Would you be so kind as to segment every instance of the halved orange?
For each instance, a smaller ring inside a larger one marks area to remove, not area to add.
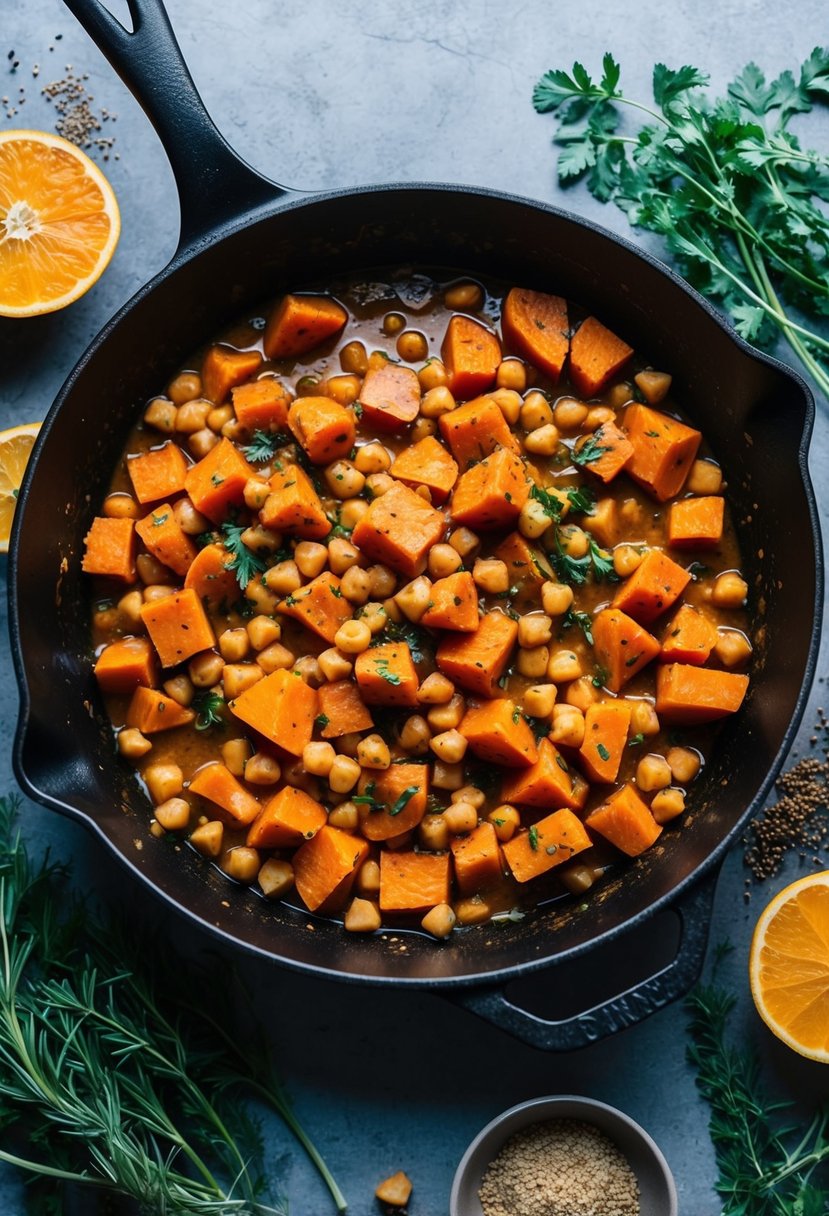
[[[753,999],[760,1015],[775,1035],[795,1051],[813,1060],[829,1063],[829,870],[802,878],[789,885],[772,900],[761,915],[754,932],[750,956],[750,980]]]
[[[41,426],[40,422],[17,425],[0,433],[0,553],[7,553],[18,493],[34,443]]]
[[[98,279],[112,257],[120,232],[120,215],[113,190],[99,168],[75,145],[61,137],[38,131],[14,130],[0,133],[0,316],[17,317],[30,316],[59,310],[85,293]]]

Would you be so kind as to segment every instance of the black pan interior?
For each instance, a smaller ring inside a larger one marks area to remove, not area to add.
[[[358,979],[445,984],[512,974],[577,951],[641,918],[707,867],[770,782],[770,770],[796,714],[805,673],[811,670],[819,586],[816,519],[805,472],[805,442],[811,422],[808,392],[795,377],[736,342],[703,304],[654,264],[592,227],[547,208],[500,196],[432,187],[401,187],[320,197],[237,226],[146,288],[87,353],[53,411],[21,498],[22,518],[13,557],[18,666],[29,695],[16,750],[19,775],[35,797],[89,821],[120,857],[164,897],[229,938],[292,965]],[[752,586],[751,607],[759,659],[745,709],[722,729],[714,759],[695,793],[685,823],[582,905],[572,901],[523,921],[466,931],[440,946],[415,934],[387,933],[366,939],[344,934],[341,928],[257,899],[208,868],[188,850],[147,835],[148,805],[128,767],[117,759],[89,667],[88,589],[78,570],[82,541],[135,413],[187,354],[257,301],[315,282],[373,268],[421,265],[463,269],[564,295],[586,307],[674,375],[676,394],[728,472],[730,497]]]

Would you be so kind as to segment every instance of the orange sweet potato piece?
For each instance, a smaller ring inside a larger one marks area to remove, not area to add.
[[[309,840],[302,844],[293,857],[296,890],[310,911],[328,915],[341,909],[349,897],[356,873],[368,854],[369,846],[367,841],[326,824]]]
[[[618,608],[607,608],[598,613],[593,622],[592,629],[596,661],[606,674],[604,684],[611,692],[617,692],[660,652],[660,643],[632,618]]]
[[[594,433],[579,440],[574,447],[577,463],[587,469],[606,483],[612,481],[624,468],[633,455],[633,447],[625,433],[612,422],[604,422]]]
[[[441,442],[433,436],[428,436],[413,445],[405,448],[395,459],[390,470],[391,475],[413,489],[424,484],[429,488],[433,502],[439,504],[444,502],[455,484],[459,472],[457,463]]]
[[[126,715],[125,722],[127,727],[136,728],[146,735],[189,724],[195,719],[195,714],[191,709],[181,706],[178,702],[155,689],[140,685],[134,691]]]
[[[269,482],[271,490],[259,514],[260,521],[266,527],[306,539],[321,539],[329,534],[332,526],[326,515],[319,497],[311,480],[300,466],[288,464],[275,471]]]
[[[220,807],[240,825],[247,826],[257,819],[261,809],[258,800],[250,794],[224,765],[218,762],[210,762],[199,768],[189,782],[189,790]]]
[[[471,463],[479,461],[502,447],[517,453],[521,449],[498,404],[490,397],[482,396],[458,408],[440,416],[439,425],[442,434],[461,470],[466,470]]]
[[[505,562],[509,572],[510,585],[520,585],[523,581],[536,586],[544,582],[550,575],[541,572],[549,569],[549,564],[527,541],[519,532],[511,532],[497,547],[493,553],[494,557]]]
[[[481,697],[490,698],[495,696],[498,682],[506,669],[516,640],[518,629],[517,623],[500,611],[491,611],[483,616],[475,632],[446,636],[439,644],[436,655],[437,666],[451,679],[467,691]]]
[[[721,496],[692,497],[673,503],[669,509],[668,530],[668,542],[674,546],[693,548],[717,546],[722,539],[724,515],[724,500]]]
[[[567,861],[591,845],[591,841],[580,820],[571,810],[564,808],[555,811],[539,821],[526,832],[521,832],[502,846],[503,854],[514,879],[520,883],[526,882]]]
[[[384,850],[380,856],[380,907],[383,912],[412,913],[422,913],[438,904],[448,902],[450,889],[450,859],[448,854],[422,853]]]
[[[136,582],[135,557],[135,537],[134,520],[125,518],[95,517],[85,538],[85,550],[82,565],[83,572],[116,578],[127,583]]]
[[[225,518],[230,508],[243,504],[245,483],[254,475],[254,471],[231,441],[224,437],[202,459],[188,470],[185,480],[185,488],[195,507],[213,522],[218,522]]]
[[[135,524],[135,531],[143,542],[146,549],[162,563],[181,577],[185,576],[198,551],[192,539],[183,532],[176,519],[171,505],[166,503],[154,509],[151,513]]]
[[[419,380],[413,369],[392,363],[379,353],[370,357],[368,370],[363,380],[359,397],[363,422],[368,429],[390,432],[401,432],[413,422],[420,410],[421,392]]]
[[[203,393],[206,398],[218,405],[225,401],[232,388],[249,379],[259,368],[262,362],[262,356],[258,350],[239,350],[224,344],[216,344],[209,348],[204,358],[201,371]]]
[[[538,759],[532,766],[509,775],[504,779],[501,792],[503,801],[541,808],[556,807],[581,808],[585,803],[588,791],[587,782],[573,769],[569,766],[554,745],[545,737],[538,742]]]
[[[158,681],[158,667],[155,651],[149,639],[144,637],[128,637],[114,641],[103,648],[95,663],[94,674],[103,693],[115,695],[128,693],[138,686],[153,687]]]
[[[229,705],[234,715],[278,747],[294,756],[300,756],[307,743],[311,741],[318,702],[317,693],[297,675],[284,669],[278,669],[246,689]]]
[[[339,332],[347,321],[347,311],[337,301],[327,296],[303,294],[287,294],[270,315],[264,332],[263,345],[266,358],[271,359],[295,358],[310,351]]]
[[[571,339],[569,371],[574,388],[583,397],[592,397],[599,393],[626,364],[633,354],[633,348],[619,338],[591,315],[582,323]]]
[[[458,728],[459,732],[467,739],[470,750],[479,758],[509,767],[528,767],[536,762],[538,754],[534,737],[519,707],[510,698],[499,698],[468,709]]]
[[[648,806],[641,798],[631,784],[627,783],[590,814],[585,822],[587,827],[603,836],[628,856],[638,856],[653,844],[663,829],[656,822]]]
[[[266,802],[249,828],[246,841],[247,845],[254,848],[292,848],[311,838],[327,821],[326,811],[319,803],[302,790],[286,785]]]
[[[229,605],[240,599],[240,588],[232,566],[235,557],[220,544],[211,544],[198,551],[186,573],[184,586],[193,590],[207,610],[218,609],[222,604]]]
[[[499,449],[460,476],[452,496],[450,511],[453,522],[475,529],[507,527],[515,524],[529,495],[529,484],[523,463],[520,458],[508,449]]]
[[[641,404],[630,404],[625,411],[622,422],[634,450],[626,466],[627,474],[662,502],[674,497],[681,491],[696,455],[701,439],[700,432],[683,424],[663,413]]]
[[[657,675],[656,712],[667,724],[690,724],[711,721],[735,712],[740,708],[750,681],[747,675],[715,670],[679,663],[671,663],[659,668]]]
[[[232,391],[232,404],[238,423],[250,433],[256,430],[277,431],[286,425],[291,398],[290,392],[273,376],[266,376],[257,380],[234,387]]]
[[[163,667],[173,666],[214,645],[214,634],[200,600],[192,588],[185,588],[161,599],[145,603],[140,609],[140,613]]]
[[[340,579],[329,571],[325,571],[310,582],[282,600],[278,608],[280,614],[294,618],[332,645],[335,635],[343,623],[352,618],[353,606],[340,592]]]
[[[169,441],[159,446],[127,458],[126,465],[136,498],[142,504],[168,499],[184,490],[186,473],[189,466],[181,448],[175,442]]]
[[[444,515],[432,507],[417,493],[400,483],[395,483],[383,494],[372,502],[368,510],[358,521],[352,532],[352,542],[370,558],[391,567],[408,578],[413,578],[424,570],[430,548],[442,539],[445,529]]]
[[[405,642],[393,642],[373,646],[358,655],[355,662],[354,673],[364,701],[370,705],[404,706],[413,707],[417,705],[418,678],[409,647]]]
[[[478,592],[471,573],[467,571],[459,571],[434,582],[430,594],[431,607],[421,616],[421,623],[431,628],[447,629],[458,632],[474,632],[479,625]]]
[[[362,834],[371,841],[388,840],[418,826],[426,811],[429,788],[429,766],[413,764],[394,764],[382,771],[364,771],[358,785],[358,798],[371,798],[373,802],[360,804]]]
[[[649,624],[668,609],[683,593],[691,577],[687,570],[676,564],[661,550],[651,549],[634,572],[621,586],[613,600],[613,605],[642,624]]]
[[[357,684],[352,679],[344,679],[324,684],[318,690],[319,711],[318,720],[326,719],[320,730],[322,739],[334,739],[346,734],[357,733],[372,728],[374,724],[371,714],[364,702]]]
[[[291,406],[288,415],[288,426],[313,463],[324,465],[341,458],[347,457],[354,444],[355,436],[355,423],[353,413],[337,402],[324,396],[299,397]]]
[[[661,661],[701,665],[707,661],[718,639],[718,633],[716,625],[698,609],[687,604],[682,604],[662,634],[660,657]]]
[[[584,742],[579,752],[580,761],[588,779],[594,782],[611,783],[616,780],[626,744],[631,717],[631,706],[623,700],[598,702],[589,706],[585,715],[585,731]]]
[[[496,335],[478,321],[459,313],[451,316],[441,347],[441,357],[449,377],[448,387],[457,399],[468,400],[492,387],[502,356],[500,343]]]
[[[457,884],[462,895],[469,896],[497,884],[502,878],[502,862],[501,851],[494,826],[488,822],[482,822],[467,837],[453,837],[450,845]]]
[[[570,346],[567,302],[564,298],[517,287],[510,290],[504,302],[501,321],[505,345],[545,372],[555,384],[558,380]]]
[[[594,506],[591,513],[584,515],[581,524],[602,547],[610,549],[619,541],[620,523],[618,504],[615,498],[607,497],[598,500]]]

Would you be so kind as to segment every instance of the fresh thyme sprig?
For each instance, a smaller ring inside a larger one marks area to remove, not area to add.
[[[769,346],[781,333],[824,394],[829,396],[829,275],[826,268],[829,249],[829,157],[802,148],[790,120],[829,99],[829,48],[816,48],[797,72],[786,71],[769,83],[757,65],[750,64],[729,84],[726,97],[712,98],[706,90],[708,75],[689,65],[673,70],[660,63],[653,68],[653,105],[626,96],[619,87],[620,67],[609,53],[604,56],[602,77],[597,83],[579,62],[570,72],[549,70],[536,84],[532,100],[537,111],[557,113],[558,175],[564,183],[583,178],[592,194],[602,202],[614,201],[627,215],[631,224],[660,234],[690,282],[725,308],[743,338]],[[621,106],[642,120],[632,133],[620,130]]]

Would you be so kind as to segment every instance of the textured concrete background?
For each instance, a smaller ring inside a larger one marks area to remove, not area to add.
[[[544,70],[580,59],[596,69],[605,48],[617,54],[630,93],[644,96],[653,61],[706,67],[720,87],[752,57],[772,73],[800,62],[822,36],[824,4],[805,0],[784,7],[765,0],[724,0],[715,6],[645,0],[624,7],[609,0],[553,7],[545,0],[495,4],[492,0],[423,0],[416,6],[325,0],[253,0],[232,6],[217,0],[170,0],[169,10],[197,85],[220,127],[241,154],[264,173],[303,190],[394,180],[447,180],[494,187],[566,205],[627,235],[622,214],[593,203],[581,189],[562,193],[555,182],[551,121],[535,115],[529,102],[532,85]],[[683,1216],[717,1216],[713,1160],[703,1107],[685,1062],[684,1014],[677,1006],[603,1044],[563,1057],[540,1054],[436,997],[348,989],[245,963],[251,1012],[269,1026],[287,1089],[346,1192],[354,1216],[376,1213],[372,1189],[385,1174],[404,1167],[416,1182],[411,1216],[444,1216],[454,1169],[469,1140],[495,1113],[524,1098],[549,1093],[584,1093],[620,1106],[645,1125],[662,1147],[676,1175]],[[122,208],[123,233],[111,267],[94,290],[63,314],[25,322],[0,322],[0,426],[43,418],[66,373],[99,327],[174,252],[177,234],[177,200],[164,154],[141,110],[58,0],[0,0],[0,93],[15,95],[23,84],[27,99],[13,125],[51,129],[53,116],[37,87],[62,75],[65,64],[88,73],[97,104],[117,113],[115,159],[105,165]],[[744,965],[758,906],[784,883],[782,877],[760,888],[750,907],[742,903],[743,860],[736,850],[726,861],[718,889],[711,940],[729,936],[736,946],[726,973],[739,997],[734,1030],[761,1050],[776,1085],[809,1101],[825,1083],[824,1073],[784,1051],[760,1026],[748,997]],[[29,803],[24,828],[36,851],[51,843],[57,855],[73,861],[81,881],[100,886],[110,873],[110,860],[84,833]],[[296,1216],[321,1216],[330,1209],[320,1184],[282,1127],[268,1123],[268,1161]],[[12,785],[9,756],[17,705],[4,630],[0,650],[0,791]],[[828,483],[825,403],[821,407],[811,466],[820,489]],[[25,1210],[17,1179],[5,1171],[0,1174],[0,1212],[17,1216]],[[205,941],[173,924],[169,936],[192,950],[204,950]],[[820,116],[808,128],[812,141],[826,148],[829,124]],[[824,692],[818,683],[801,734],[804,741]],[[6,52],[14,49],[22,66],[8,75]],[[37,82],[29,71],[35,61],[42,65]]]

